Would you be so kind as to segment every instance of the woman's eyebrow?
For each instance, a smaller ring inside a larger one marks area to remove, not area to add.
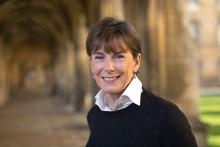
[[[104,53],[97,51],[92,54],[99,55],[104,55]]]
[[[128,52],[125,50],[121,50],[123,51],[118,51],[117,53],[117,51],[113,54],[120,54]]]

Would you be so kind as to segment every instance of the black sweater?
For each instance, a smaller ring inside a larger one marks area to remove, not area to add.
[[[186,118],[183,113],[179,110],[177,106],[144,90],[141,96],[141,107],[134,104],[129,105],[127,108],[113,112],[101,111],[97,105],[92,108],[88,114],[88,122],[90,130],[90,136],[88,141],[86,147],[197,147],[197,145],[189,124]]]

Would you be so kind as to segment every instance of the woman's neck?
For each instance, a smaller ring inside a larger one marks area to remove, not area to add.
[[[107,105],[109,108],[110,109],[113,111],[117,110],[116,109],[116,104],[120,96],[116,95],[109,95],[106,97],[106,101]]]

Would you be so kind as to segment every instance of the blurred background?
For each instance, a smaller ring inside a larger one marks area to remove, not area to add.
[[[94,96],[98,89],[91,76],[89,59],[86,53],[85,42],[89,28],[105,16],[113,16],[127,21],[133,25],[141,36],[143,48],[143,59],[139,76],[143,83],[144,87],[170,101],[176,103],[188,118],[200,147],[220,147],[220,21],[220,0],[120,0],[0,0],[0,147],[85,147],[89,132],[86,120],[86,115],[94,102]]]

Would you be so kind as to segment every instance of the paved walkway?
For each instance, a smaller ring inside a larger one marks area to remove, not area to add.
[[[200,94],[203,95],[220,95],[220,87],[207,87],[209,88],[202,87],[204,88],[200,88]]]
[[[0,109],[0,147],[84,147],[88,137],[88,129],[86,125],[86,119],[85,115],[74,114],[64,103],[61,99],[55,97],[37,96],[29,96],[18,96],[14,98],[6,105]]]

